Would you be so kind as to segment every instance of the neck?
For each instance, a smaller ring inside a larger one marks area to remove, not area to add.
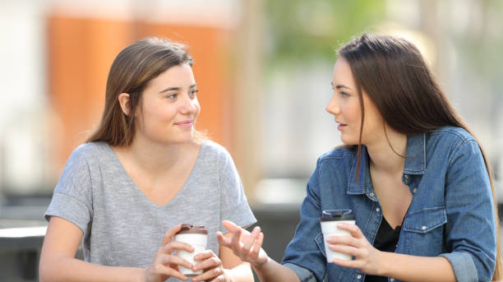
[[[383,131],[382,137],[371,143],[365,144],[367,148],[370,159],[370,164],[375,171],[383,172],[389,174],[401,174],[403,171],[405,160],[407,141],[407,135],[395,131],[387,127],[386,131],[387,135],[387,139]]]
[[[139,138],[135,138],[130,146],[118,149],[128,155],[134,166],[151,175],[161,174],[171,170],[185,160],[184,156],[187,150],[193,143],[171,144],[166,144],[156,143]]]

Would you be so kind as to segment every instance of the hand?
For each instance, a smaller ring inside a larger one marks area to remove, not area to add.
[[[232,234],[232,238],[225,237],[221,232],[217,232],[217,237],[219,244],[232,250],[234,254],[240,258],[243,261],[249,262],[253,266],[260,266],[264,264],[268,261],[268,257],[265,251],[261,247],[264,239],[264,235],[258,226],[253,229],[252,233],[249,232],[236,225],[230,221],[223,221],[222,224]]]
[[[178,271],[178,264],[187,268],[191,268],[194,266],[187,261],[171,253],[177,250],[184,250],[190,252],[194,251],[193,247],[186,243],[173,241],[173,238],[176,233],[181,230],[181,225],[177,225],[168,231],[165,235],[161,244],[161,246],[158,250],[152,262],[145,270],[143,274],[143,281],[150,282],[161,282],[171,277],[175,277],[182,280],[187,280],[187,277],[182,274]]]
[[[203,273],[193,278],[193,282],[202,281],[219,281],[223,282],[230,281],[226,274],[222,265],[222,262],[218,256],[214,252],[210,250],[206,250],[194,256],[194,261],[202,261],[196,264],[192,269],[194,271],[198,271],[202,269]]]
[[[367,274],[374,275],[379,275],[379,273],[382,268],[380,264],[383,261],[379,259],[380,251],[376,249],[371,245],[363,234],[358,226],[351,224],[345,224],[341,223],[337,226],[343,230],[349,231],[352,236],[331,236],[326,240],[329,245],[329,249],[355,257],[355,260],[348,260],[334,259],[334,263],[343,267],[356,268]]]

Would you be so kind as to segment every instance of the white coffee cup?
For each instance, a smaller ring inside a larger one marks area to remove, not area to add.
[[[351,234],[347,231],[339,229],[336,225],[340,223],[355,224],[355,217],[350,209],[341,209],[339,210],[326,210],[322,211],[322,215],[320,218],[320,222],[324,240],[325,251],[327,259],[327,262],[332,263],[334,258],[345,260],[350,260],[353,258],[349,255],[336,252],[329,249],[329,245],[326,240],[330,237],[335,236],[351,236]]]
[[[206,250],[208,233],[204,226],[194,226],[190,224],[182,224],[182,228],[179,232],[175,234],[175,241],[188,243],[194,248],[194,252],[190,252],[183,250],[177,250],[176,255],[186,260],[195,266],[198,262],[194,261],[194,256]],[[179,271],[186,276],[196,276],[202,274],[202,270],[195,272],[191,269],[179,266]]]

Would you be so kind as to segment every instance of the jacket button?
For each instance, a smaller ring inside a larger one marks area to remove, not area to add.
[[[362,277],[362,275],[358,274],[356,278],[359,279],[363,278]]]
[[[426,226],[422,226],[421,228],[422,230],[426,230],[427,227]]]

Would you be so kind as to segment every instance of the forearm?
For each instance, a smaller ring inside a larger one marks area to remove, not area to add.
[[[261,282],[278,282],[287,281],[296,282],[300,282],[299,278],[295,272],[289,268],[278,263],[272,259],[268,258],[267,262],[260,266],[252,266],[255,272],[259,278]]]
[[[443,257],[424,257],[400,254],[384,252],[381,252],[382,256],[380,260],[382,263],[382,272],[378,275],[394,278],[397,280],[408,281],[420,281],[424,282],[429,281],[456,281],[455,275],[452,267],[449,261]]]
[[[254,280],[252,271],[249,263],[245,262],[242,263],[232,268],[223,270],[227,273],[227,275],[231,280],[233,282],[253,282]]]
[[[104,281],[126,281],[137,282],[141,281],[142,275],[144,270],[140,268],[112,267],[99,265],[68,257],[56,257],[58,258],[47,259],[41,262],[40,269],[40,281],[91,281],[95,282]]]

